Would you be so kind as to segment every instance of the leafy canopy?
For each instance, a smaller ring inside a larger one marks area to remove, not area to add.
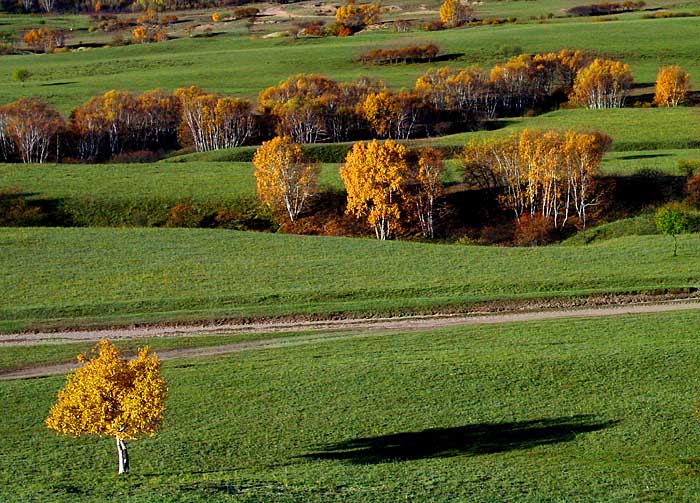
[[[126,440],[133,440],[142,435],[153,436],[162,422],[167,392],[167,385],[160,372],[160,360],[145,347],[140,349],[137,357],[130,361],[120,358],[119,350],[107,340],[102,340],[93,351],[93,357],[88,359],[83,355],[78,355],[78,361],[85,363],[74,372],[68,375],[66,385],[58,394],[58,399],[46,419],[46,425],[57,432],[76,437],[86,434],[117,437]]]

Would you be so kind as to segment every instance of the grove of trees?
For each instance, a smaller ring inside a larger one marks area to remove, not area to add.
[[[485,184],[501,190],[500,200],[503,206],[510,211],[516,219],[538,215],[553,227],[563,229],[572,217],[576,217],[583,228],[586,224],[587,209],[597,202],[595,179],[604,154],[611,145],[611,139],[606,135],[598,132],[588,133],[527,130],[502,139],[484,142],[472,142],[465,147],[462,155],[463,163],[470,177],[483,180]]]

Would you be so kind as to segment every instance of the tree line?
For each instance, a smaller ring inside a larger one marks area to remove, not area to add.
[[[319,75],[295,75],[260,92],[256,105],[247,100],[208,93],[195,85],[173,91],[153,90],[138,94],[113,89],[76,107],[66,119],[52,106],[38,99],[21,99],[0,108],[0,154],[5,161],[42,162],[67,159],[85,161],[103,160],[131,152],[147,151],[156,152],[190,146],[199,152],[239,146],[247,142],[259,142],[277,135],[288,136],[296,143],[338,142],[372,138],[399,139],[441,135],[448,131],[476,129],[481,120],[545,109],[566,99],[591,108],[620,107],[633,79],[628,65],[579,51],[564,50],[554,53],[517,56],[487,71],[477,66],[462,68],[445,67],[428,70],[418,78],[413,89],[389,90],[382,81],[366,78],[341,83]],[[677,67],[665,67],[659,78],[661,93],[656,103],[678,105],[687,89],[687,73]]]

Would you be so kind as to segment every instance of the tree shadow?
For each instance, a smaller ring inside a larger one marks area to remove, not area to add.
[[[670,154],[648,153],[640,154],[625,155],[616,158],[619,160],[630,160],[647,159],[663,157],[668,157],[672,155]]]
[[[580,434],[601,430],[615,425],[620,421],[597,421],[593,415],[579,415],[578,416],[503,423],[486,423],[469,425],[458,427],[428,429],[416,432],[408,432],[354,439],[325,446],[321,451],[304,455],[303,458],[341,460],[357,464],[374,464],[400,460],[413,460],[442,457],[468,456],[528,449],[538,446],[572,441]]]
[[[75,84],[78,82],[76,81],[63,81],[59,82],[53,82],[41,84],[42,87],[59,86]]]
[[[466,53],[446,53],[448,54],[443,54],[435,57],[431,59],[431,62],[443,62],[456,60],[461,58],[466,55],[464,54]]]

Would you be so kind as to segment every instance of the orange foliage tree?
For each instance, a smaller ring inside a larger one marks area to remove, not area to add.
[[[37,99],[28,99],[24,98],[0,107],[0,141],[6,156],[18,153],[23,163],[45,163],[53,146],[58,148],[59,136],[67,130],[65,121],[58,111],[50,105]]]
[[[596,109],[621,107],[627,90],[632,86],[633,78],[629,65],[618,61],[597,58],[588,66],[584,68],[577,73],[572,91],[569,97],[571,101],[587,107]]]
[[[445,26],[452,28],[460,26],[467,22],[472,14],[472,8],[468,5],[464,4],[459,0],[444,0],[439,10],[440,19]]]
[[[273,208],[284,207],[292,223],[301,212],[308,197],[316,191],[318,185],[319,167],[317,163],[304,162],[302,148],[288,137],[276,137],[271,140],[263,143],[256,151],[253,158],[257,188],[258,198],[265,204]]]
[[[663,66],[658,73],[655,88],[654,105],[661,106],[674,107],[684,100],[689,88],[689,77],[688,72],[678,66]]]
[[[366,217],[370,225],[374,228],[377,239],[385,240],[400,227],[400,204],[409,171],[406,156],[406,147],[391,140],[381,143],[374,140],[368,143],[355,143],[347,156],[340,173],[347,192],[347,214],[352,214],[357,218]]]
[[[58,30],[52,30],[45,27],[30,30],[24,34],[23,40],[29,46],[47,53],[53,52],[56,48],[63,47],[65,40],[65,32]]]
[[[482,168],[489,170],[502,191],[501,201],[506,208],[510,209],[518,220],[527,215],[539,215],[558,228],[563,228],[574,213],[585,228],[588,208],[596,202],[595,178],[604,154],[611,144],[610,137],[601,133],[587,133],[526,130],[519,134],[487,143],[473,142],[464,147],[463,162],[467,169]]]
[[[103,340],[96,347],[91,358],[79,354],[78,361],[84,364],[68,376],[66,385],[58,394],[58,398],[46,419],[46,425],[51,429],[63,434],[79,437],[83,434],[115,437],[118,451],[118,473],[129,473],[129,463],[126,442],[144,436],[154,436],[162,422],[168,385],[161,375],[159,359],[147,347],[140,349],[137,357],[130,361],[120,358],[119,350],[107,340]]]

